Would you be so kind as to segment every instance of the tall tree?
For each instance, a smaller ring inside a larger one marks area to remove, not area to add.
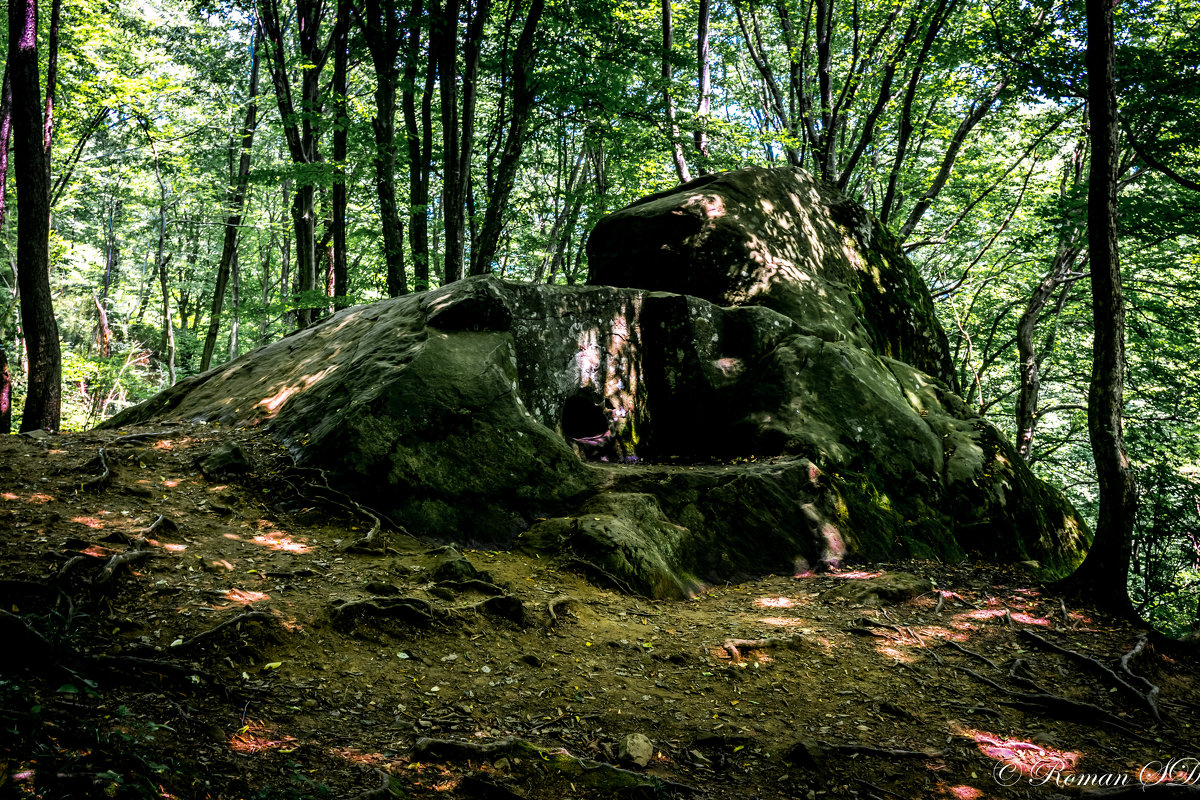
[[[1088,401],[1088,428],[1098,480],[1099,500],[1096,535],[1085,561],[1068,580],[1067,585],[1096,604],[1120,615],[1134,616],[1127,588],[1137,499],[1136,486],[1125,446],[1122,425],[1125,367],[1125,311],[1117,241],[1118,133],[1113,22],[1113,0],[1086,0],[1088,92],[1091,152],[1089,171],[1088,215],[1094,331],[1092,367]]]
[[[443,143],[443,209],[445,237],[443,284],[463,278],[467,227],[466,206],[470,185],[476,116],[479,62],[484,30],[491,8],[491,0],[467,0],[465,8],[465,28],[460,42],[459,34],[464,8],[460,0],[446,0],[439,14],[435,14],[434,31],[431,38],[437,64],[440,90]],[[461,72],[458,57],[460,52],[462,57]]]
[[[11,84],[14,169],[19,192],[18,199],[17,265],[22,324],[27,354],[28,373],[27,392],[20,428],[21,432],[44,428],[56,431],[61,421],[61,356],[57,321],[54,314],[49,277],[50,190],[50,160],[57,78],[57,48],[61,1],[53,0],[47,62],[47,89],[44,102],[41,94],[37,43],[38,29],[38,0],[9,0],[9,26],[8,71]]]
[[[709,60],[709,52],[710,48],[709,35],[711,12],[711,0],[699,0],[697,30],[697,95],[696,128],[694,134],[694,141],[701,173],[708,173],[711,156],[709,148],[707,127],[711,109],[711,72]]]
[[[662,36],[661,75],[663,83],[663,93],[667,130],[672,157],[677,177],[682,184],[692,180],[685,158],[671,89],[673,80],[671,59],[674,39],[671,0],[661,0],[661,30]]]
[[[372,122],[375,139],[374,166],[388,294],[392,297],[407,293],[407,278],[404,264],[403,227],[398,208],[396,186],[396,172],[397,154],[395,121],[397,93],[400,75],[398,60],[404,38],[396,0],[361,0],[354,10],[371,58],[375,77],[375,115]],[[415,0],[408,22],[410,37],[420,37],[421,0]],[[412,90],[409,80],[415,80],[416,59],[408,54],[405,64],[405,98],[410,98]]]
[[[250,50],[251,59],[247,105],[240,136],[230,138],[230,152],[236,149],[239,154],[236,171],[229,192],[228,216],[225,221],[222,250],[217,271],[209,324],[203,347],[200,368],[202,372],[210,368],[215,349],[231,267],[235,260],[240,228],[242,223],[244,206],[249,184],[252,145],[257,125],[257,102],[259,82],[259,60],[257,42],[257,29],[252,34]]]
[[[297,169],[291,213],[296,243],[296,266],[297,284],[300,294],[297,322],[299,328],[308,327],[315,319],[315,307],[310,294],[318,289],[317,268],[316,202],[317,172],[323,159],[319,149],[322,96],[321,74],[336,39],[333,34],[322,43],[320,29],[325,10],[324,0],[297,0],[296,7],[298,52],[300,59],[300,99],[298,105],[294,100],[285,47],[284,20],[278,0],[257,0],[258,23],[270,57],[270,71],[290,158]]]
[[[513,189],[527,133],[528,123],[536,92],[532,77],[535,35],[544,10],[544,0],[532,0],[512,58],[511,75],[512,91],[509,124],[493,185],[488,187],[488,201],[479,238],[472,250],[471,275],[490,274],[498,250],[504,213]]]
[[[337,18],[333,35],[334,63],[333,88],[335,118],[333,134],[333,153],[334,167],[332,197],[332,247],[330,295],[334,298],[334,307],[346,304],[349,283],[347,252],[347,240],[348,188],[346,179],[349,123],[348,102],[349,33],[350,0],[337,0]],[[402,274],[402,252],[400,258]]]

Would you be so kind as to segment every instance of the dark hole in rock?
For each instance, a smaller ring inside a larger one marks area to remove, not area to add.
[[[563,437],[569,440],[599,440],[610,435],[608,419],[601,407],[589,398],[577,395],[567,398],[563,408],[561,418],[561,429]]]
[[[560,428],[563,436],[582,459],[596,461],[622,460],[623,451],[609,425],[609,414],[591,398],[585,395],[577,395],[567,398],[561,415]],[[605,408],[612,408],[606,401]]]

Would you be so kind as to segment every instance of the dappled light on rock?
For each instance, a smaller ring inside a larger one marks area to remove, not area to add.
[[[1063,498],[1036,479],[1000,433],[957,398],[944,334],[934,317],[929,292],[892,237],[864,209],[798,170],[750,168],[706,177],[639,201],[600,220],[588,242],[590,278],[590,287],[511,283],[486,275],[336,313],[320,323],[177,385],[105,423],[112,428],[143,422],[201,421],[229,428],[264,427],[305,474],[375,519],[345,545],[380,551],[384,528],[444,542],[569,555],[578,569],[601,584],[653,598],[682,598],[737,575],[792,571],[800,563],[819,573],[858,561],[904,558],[1035,560],[1051,575],[1075,565],[1087,540],[1086,528]],[[185,491],[175,477],[158,485]],[[185,436],[162,438],[181,447]]]

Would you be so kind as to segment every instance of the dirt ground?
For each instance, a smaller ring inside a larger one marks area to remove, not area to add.
[[[1070,796],[1125,781],[1141,796],[1141,784],[1200,784],[1200,690],[1194,653],[1046,595],[1020,566],[920,563],[859,565],[834,574],[774,576],[712,588],[687,602],[654,602],[598,587],[551,558],[441,546],[384,528],[368,543],[382,552],[349,548],[373,527],[372,519],[317,487],[319,475],[294,470],[278,444],[258,433],[205,426],[158,426],[114,432],[0,438],[0,754],[0,798],[508,798],[683,797],[708,798],[1012,798]],[[932,586],[907,600],[834,598],[850,582],[869,587],[902,571],[926,578]],[[251,465],[245,473],[206,476],[197,464],[220,444],[238,443]]]

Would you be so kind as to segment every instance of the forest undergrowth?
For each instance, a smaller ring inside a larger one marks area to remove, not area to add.
[[[1020,565],[914,563],[849,565],[834,573],[766,576],[715,586],[685,602],[650,601],[597,587],[553,559],[430,542],[384,527],[367,541],[375,522],[295,469],[278,443],[258,433],[195,424],[0,439],[0,595],[0,798],[168,797],[179,798],[591,798],[595,797],[974,798],[1173,795],[1200,789],[1200,695],[1195,650],[1053,597]],[[873,586],[907,572],[930,580],[933,589],[899,603],[867,590],[842,600],[847,582]],[[204,457],[233,444],[247,457],[219,474]]]

